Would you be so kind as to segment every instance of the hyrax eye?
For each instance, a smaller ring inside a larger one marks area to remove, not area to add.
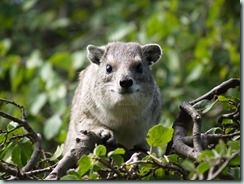
[[[112,71],[112,66],[108,64],[106,66],[106,71],[107,73],[111,73]]]
[[[138,73],[142,73],[143,71],[142,64],[140,63],[136,65],[136,72]]]

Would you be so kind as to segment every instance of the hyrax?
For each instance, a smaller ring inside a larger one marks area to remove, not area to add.
[[[159,45],[153,44],[141,45],[137,43],[129,43],[113,42],[103,46],[99,46],[90,45],[87,47],[88,57],[91,63],[87,68],[80,73],[79,78],[79,83],[74,96],[72,104],[71,116],[67,138],[65,144],[65,149],[64,153],[68,151],[72,142],[75,142],[75,138],[78,133],[83,130],[92,131],[101,136],[102,140],[108,143],[118,143],[130,149],[137,146],[147,149],[146,136],[149,128],[158,123],[161,115],[161,100],[158,86],[152,76],[151,69],[151,65],[157,61],[161,57],[162,51]]]

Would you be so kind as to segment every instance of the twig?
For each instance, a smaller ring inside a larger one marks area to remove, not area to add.
[[[240,154],[240,151],[238,151],[234,153],[230,156],[232,157],[227,158],[225,161],[213,175],[212,173],[208,176],[207,180],[211,180],[218,176],[229,163],[233,158]]]
[[[39,174],[52,171],[53,167],[55,167],[56,163],[54,166],[51,166],[46,168],[34,170],[26,172],[25,173],[25,174],[30,176]]]
[[[26,120],[23,120],[12,116],[0,110],[0,116],[4,117],[5,118],[15,122],[19,124],[25,128],[31,135],[31,140],[33,143],[36,142],[37,138],[38,139],[37,135],[34,130],[30,127]]]
[[[26,118],[26,116],[24,108],[22,105],[20,105],[13,101],[1,98],[0,97],[0,101],[4,102],[4,103],[8,104],[8,103],[13,105],[17,107],[21,110],[22,118],[25,122]]]
[[[106,166],[107,168],[111,169],[112,172],[116,173],[119,178],[122,178],[122,176],[119,171],[118,171],[113,167],[109,164],[104,161],[100,158],[96,158],[94,159],[100,162]]]
[[[1,163],[0,166],[0,172],[4,172],[14,176],[18,175],[18,170],[16,166],[15,168],[9,167],[4,167]]]
[[[42,150],[41,143],[42,139],[40,134],[37,134],[38,139],[36,141],[34,145],[34,150],[29,160],[26,165],[22,168],[22,172],[26,172],[31,170],[34,166],[34,165],[36,162],[38,158],[41,154]]]
[[[17,127],[22,127],[29,133],[21,135],[13,136],[12,139],[19,138],[27,137],[31,140],[34,145],[34,150],[29,160],[25,166],[23,167],[22,172],[26,172],[33,168],[35,163],[36,163],[37,159],[42,152],[41,143],[41,135],[36,133],[28,123],[27,121],[25,112],[24,107],[18,104],[13,101],[8,100],[0,98],[0,102],[1,101],[8,104],[8,103],[13,105],[17,107],[21,110],[22,119],[17,118],[6,113],[2,111],[0,111],[0,116],[15,122],[19,124]]]
[[[224,134],[201,134],[201,138],[202,142],[203,145],[216,144],[217,144],[220,139],[222,139],[226,140],[236,136],[239,136],[240,134],[240,132],[235,132],[235,133],[223,135]],[[193,136],[184,136],[186,137],[182,137],[182,139],[183,143],[189,146],[193,146]]]
[[[232,78],[228,80],[213,88],[212,90],[198,98],[189,102],[192,106],[193,105],[200,101],[204,99],[210,100],[214,98],[217,94],[218,95],[225,93],[228,89],[238,87],[236,86],[240,86],[240,79],[234,78]]]
[[[217,121],[220,125],[221,124],[224,118],[225,119],[231,119],[235,121],[236,123],[240,124],[240,104],[238,104],[237,107],[237,109],[233,112],[225,114],[222,114]]]

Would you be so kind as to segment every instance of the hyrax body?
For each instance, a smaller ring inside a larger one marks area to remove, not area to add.
[[[137,43],[129,43],[113,42],[103,46],[99,47],[92,45],[87,46],[88,56],[91,63],[87,68],[80,73],[79,78],[79,83],[74,96],[72,104],[71,117],[68,134],[65,144],[65,149],[64,153],[69,150],[72,142],[75,142],[76,135],[83,130],[92,131],[101,136],[102,139],[108,142],[115,142],[121,144],[130,149],[137,146],[147,149],[146,139],[146,135],[149,129],[159,121],[161,113],[161,100],[158,86],[152,76],[151,69],[151,65],[157,61],[161,56],[162,52],[160,46],[156,44],[148,44],[143,46]]]

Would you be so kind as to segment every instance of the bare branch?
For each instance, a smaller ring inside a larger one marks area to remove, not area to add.
[[[189,102],[192,106],[193,105],[200,101],[204,99],[210,100],[214,98],[217,94],[218,95],[225,93],[228,89],[238,87],[236,86],[240,86],[240,79],[234,78],[232,78],[228,80],[213,88],[212,90],[198,98]]]
[[[4,102],[4,103],[8,104],[8,103],[13,105],[17,107],[21,110],[22,118],[25,122],[26,118],[26,116],[24,108],[22,105],[20,105],[13,101],[1,98],[0,97],[0,101]]]
[[[30,176],[39,174],[47,172],[51,172],[54,166],[51,166],[46,168],[34,170],[32,170],[24,173],[29,176]]]
[[[232,138],[236,136],[240,136],[240,132],[236,132],[234,133],[225,135],[223,134],[201,134],[201,138],[202,142],[203,145],[216,144],[217,144],[220,139],[227,140]],[[193,136],[186,136],[182,138],[183,143],[189,146],[193,146]]]
[[[172,141],[168,145],[166,150],[166,154],[170,153],[171,148],[176,152],[180,154],[190,158],[195,159],[199,156],[204,147],[210,143],[214,142],[222,138],[232,137],[233,135],[228,136],[226,135],[221,136],[219,135],[201,135],[201,115],[191,106],[204,99],[211,100],[217,95],[225,93],[228,89],[240,86],[240,79],[232,78],[215,87],[207,93],[196,99],[188,103],[183,103],[180,107],[181,111],[180,111],[178,116],[175,120],[173,125],[174,131],[174,135]],[[239,117],[239,111],[240,109],[239,104],[236,112],[224,115],[218,120],[222,122],[222,119],[227,117],[239,122],[239,120],[235,120]],[[188,138],[187,131],[190,126],[193,121],[192,133],[193,131],[193,136]]]
[[[41,155],[42,151],[41,143],[42,139],[40,134],[37,134],[38,138],[35,143],[34,146],[34,150],[29,160],[26,165],[22,168],[22,172],[26,172],[31,170],[34,166],[34,165],[36,162],[39,156]]]

